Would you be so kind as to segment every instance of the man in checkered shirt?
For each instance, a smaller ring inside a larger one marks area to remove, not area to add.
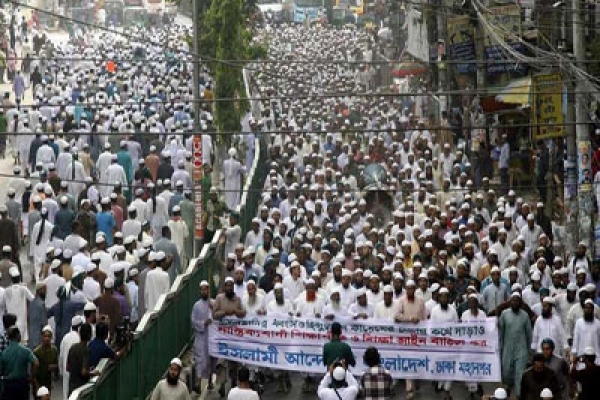
[[[393,381],[389,372],[380,366],[381,358],[378,350],[374,347],[369,347],[364,354],[364,362],[369,368],[363,375],[361,379],[361,389],[364,396],[365,400],[387,400],[392,398],[392,393]]]

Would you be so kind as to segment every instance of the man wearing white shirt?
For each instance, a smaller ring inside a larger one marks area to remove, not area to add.
[[[396,304],[394,301],[394,291],[391,285],[386,285],[383,289],[383,300],[376,304],[374,311],[374,318],[377,319],[390,322],[393,322],[394,320],[396,309]]]
[[[90,301],[94,301],[101,296],[101,289],[100,285],[92,276],[93,273],[96,267],[96,265],[90,262],[86,267],[87,276],[84,280],[82,290],[86,298]]]
[[[249,316],[264,315],[265,313],[264,299],[265,297],[263,293],[259,293],[255,280],[248,280],[246,286],[246,291],[241,298],[243,307],[246,311],[246,315]]]
[[[584,350],[588,347],[594,348],[596,353],[596,359],[599,359],[600,355],[600,321],[594,317],[594,310],[595,306],[593,300],[589,299],[586,299],[583,307],[584,313],[582,318],[578,319],[575,325],[573,336],[573,341],[572,352],[573,362],[576,363],[578,356],[584,355]]]
[[[84,323],[83,317],[79,316],[72,317],[71,324],[72,330],[63,337],[60,345],[59,354],[59,371],[63,379],[63,398],[67,400],[69,391],[69,375],[67,363],[69,352],[72,346],[80,342],[80,339],[78,331],[80,326]]]
[[[542,302],[542,309],[541,316],[537,318],[534,327],[532,337],[531,350],[535,352],[541,352],[542,341],[547,338],[552,339],[555,344],[554,354],[557,356],[562,356],[563,349],[567,349],[568,345],[567,338],[562,324],[559,317],[557,315],[553,315],[554,298],[549,297],[545,297]]]
[[[365,288],[357,289],[356,296],[356,301],[350,307],[348,312],[351,317],[356,320],[361,319],[367,319],[372,318],[374,313],[373,306],[368,303],[368,299]]]
[[[267,304],[266,309],[267,315],[275,317],[285,317],[289,316],[293,314],[293,307],[292,302],[286,299],[283,292],[285,287],[280,283],[276,283],[273,289],[274,295],[274,299]]]
[[[340,295],[340,291],[338,287],[332,289],[329,296],[329,302],[323,309],[323,317],[328,320],[332,320],[340,318],[344,318],[348,317],[348,308],[346,308],[341,305]]]
[[[145,309],[149,311],[153,310],[161,295],[167,293],[170,287],[170,282],[168,273],[162,269],[162,268],[158,263],[165,259],[165,254],[162,252],[157,253],[151,252],[148,258],[149,266],[148,264],[149,271],[146,276],[145,289]]]
[[[324,300],[317,295],[316,285],[314,280],[311,278],[305,282],[305,291],[299,294],[295,300],[295,308],[296,316],[300,317],[315,318],[321,318],[324,306]]]
[[[540,273],[536,271],[531,274],[531,284],[524,289],[522,295],[523,300],[529,307],[533,307],[536,303],[537,305],[541,301],[539,292],[541,288],[541,277]]]
[[[296,299],[304,289],[303,281],[301,275],[301,270],[300,265],[297,261],[293,261],[290,266],[290,275],[285,277],[283,281],[283,286],[289,295],[291,300],[295,301]]]
[[[430,319],[431,321],[442,322],[458,322],[458,316],[455,309],[449,302],[449,290],[444,287],[439,290],[439,304],[433,308]],[[445,390],[446,398],[450,398],[450,391],[452,383],[451,381],[444,381],[438,383],[438,388]]]
[[[367,291],[367,295],[368,303],[374,306],[383,300],[383,293],[381,290],[379,275],[375,274],[371,274],[369,281],[369,287]]]

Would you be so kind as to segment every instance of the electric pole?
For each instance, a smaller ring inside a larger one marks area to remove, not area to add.
[[[193,256],[196,257],[201,250],[203,234],[202,224],[203,206],[203,191],[202,138],[200,126],[200,105],[199,82],[200,65],[199,50],[199,12],[198,8],[200,0],[193,0],[192,5],[192,17],[193,31],[192,35],[193,51],[193,96],[194,100],[193,155],[194,164],[193,169],[193,190],[192,194],[194,199],[195,215],[194,222],[195,226],[194,233],[194,245]]]
[[[589,184],[585,183],[583,178],[586,171],[583,170],[581,161],[585,155],[591,161],[591,145],[589,132],[587,124],[586,106],[587,100],[585,93],[587,90],[585,83],[579,79],[574,83],[575,91],[575,119],[576,145],[578,155],[577,162],[579,173],[577,177],[577,208],[578,240],[586,243],[586,247],[590,249],[593,226],[593,194],[591,180]],[[573,12],[573,51],[575,64],[578,68],[585,69],[585,63],[581,62],[586,59],[585,35],[584,19],[582,17],[582,0],[573,0],[572,6]],[[587,172],[591,178],[591,170]]]

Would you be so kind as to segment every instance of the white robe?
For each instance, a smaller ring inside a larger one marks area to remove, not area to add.
[[[30,239],[30,256],[33,257],[34,263],[35,272],[36,280],[39,275],[41,268],[42,263],[46,260],[46,252],[53,228],[53,224],[47,221],[45,223],[40,242],[41,243],[37,244],[37,239],[41,229],[41,225],[44,220],[40,220],[34,225],[32,229],[32,233]]]
[[[83,164],[79,161],[75,161],[70,163],[67,167],[67,173],[69,182],[68,185],[68,191],[74,198],[78,198],[79,194],[86,188],[85,180],[87,176]]]
[[[67,180],[71,179],[69,174],[67,173],[71,170],[67,167],[70,166],[72,161],[72,154],[64,152],[66,153],[60,153],[56,161],[56,170],[61,180]]]
[[[113,163],[106,169],[106,173],[102,175],[102,179],[100,182],[99,192],[101,193],[102,197],[108,197],[113,191],[113,185],[120,182],[123,186],[127,184],[127,180],[125,172],[122,166],[117,163]]]
[[[27,287],[20,284],[14,284],[5,289],[6,312],[17,315],[17,322],[16,324],[20,331],[24,342],[28,341],[28,326],[27,303],[33,300],[34,297]]]
[[[153,311],[161,295],[167,293],[170,287],[170,282],[168,273],[157,267],[149,271],[146,277],[145,288],[145,307],[147,311]]]
[[[156,211],[153,210],[153,199],[149,198],[146,203],[146,215],[150,222],[153,232],[153,238],[156,240],[162,237],[161,231],[163,226],[167,224],[169,219],[168,212],[168,205],[162,197],[156,196]]]
[[[109,166],[111,165],[112,161],[112,153],[107,151],[105,151],[98,156],[98,159],[96,163],[96,170],[98,175],[98,179],[101,183],[105,178],[104,176]]]
[[[239,161],[235,160],[233,157],[223,162],[224,184],[224,191],[225,189],[224,199],[226,204],[229,209],[234,210],[239,205],[241,198],[241,179],[244,169]]]
[[[44,168],[46,169],[48,168],[48,164],[53,163],[55,163],[56,159],[54,152],[54,151],[50,146],[46,145],[42,145],[37,151],[36,156],[36,162],[41,162],[44,164]]]

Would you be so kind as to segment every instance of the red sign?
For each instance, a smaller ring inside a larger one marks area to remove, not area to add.
[[[192,152],[193,154],[193,172],[194,188],[195,224],[195,236],[198,240],[203,238],[202,216],[203,212],[203,197],[202,182],[203,178],[202,157],[202,139],[201,135],[194,135]]]

